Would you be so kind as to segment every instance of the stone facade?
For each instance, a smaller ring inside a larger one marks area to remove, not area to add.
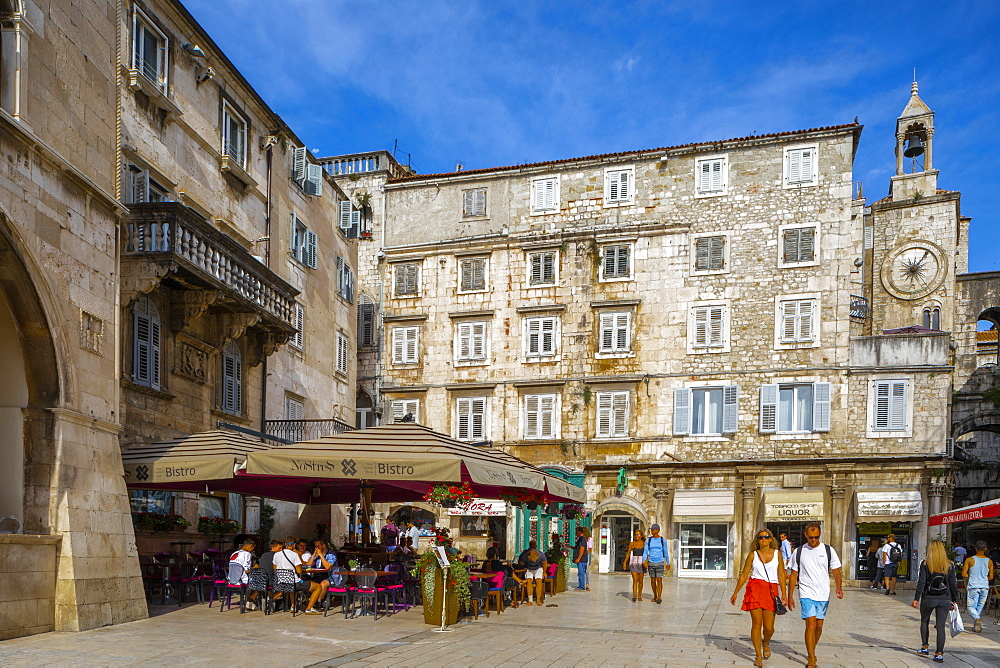
[[[945,458],[953,364],[948,331],[965,318],[955,309],[957,272],[965,272],[968,219],[959,214],[957,193],[936,190],[937,171],[901,169],[893,181],[894,195],[869,206],[853,178],[852,161],[862,127],[850,125],[552,162],[443,174],[367,177],[384,186],[384,209],[373,216],[373,236],[382,246],[362,259],[362,275],[378,278],[365,288],[382,295],[379,385],[384,416],[411,413],[417,421],[469,441],[487,440],[539,465],[560,464],[585,469],[604,567],[614,568],[610,518],[628,516],[668,526],[672,553],[699,576],[686,525],[720,524],[729,555],[717,575],[733,574],[733,558],[760,523],[774,524],[777,493],[821,499],[807,518],[823,520],[830,541],[844,554],[855,579],[855,552],[879,519],[907,523],[916,557],[927,538],[926,515],[944,509],[954,463]],[[900,122],[903,141],[918,130],[930,153],[934,119],[915,92]],[[914,247],[938,260],[928,288],[900,289],[897,273],[913,263]],[[714,514],[673,510],[672,496],[684,497],[683,505],[712,490],[724,491]],[[939,308],[933,329],[884,333],[916,324],[933,308]],[[872,516],[870,504],[877,496],[889,504]],[[623,491],[616,482],[623,467],[631,482]]]

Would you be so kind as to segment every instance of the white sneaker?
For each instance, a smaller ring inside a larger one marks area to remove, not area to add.
[[[246,604],[245,609],[248,611],[255,611],[258,609],[255,603],[249,600]]]

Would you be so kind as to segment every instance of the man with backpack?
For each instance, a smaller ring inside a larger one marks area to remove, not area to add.
[[[807,651],[807,668],[814,668],[817,664],[815,650],[822,633],[823,625],[830,599],[830,573],[835,579],[837,599],[843,599],[841,562],[836,552],[828,545],[820,543],[821,528],[818,522],[811,522],[806,525],[804,533],[807,544],[799,547],[793,552],[791,562],[791,577],[789,585],[788,608],[793,609],[794,603],[791,592],[798,588],[802,617],[805,621],[805,643]]]
[[[651,535],[646,539],[643,550],[642,559],[650,577],[653,595],[652,602],[662,605],[662,592],[664,571],[670,569],[670,561],[665,539],[659,535],[660,528],[659,524],[653,524],[650,528]]]
[[[886,544],[880,549],[880,559],[884,573],[885,590],[885,595],[896,595],[897,572],[899,564],[903,558],[902,548],[896,543],[894,534],[889,534],[886,540]]]

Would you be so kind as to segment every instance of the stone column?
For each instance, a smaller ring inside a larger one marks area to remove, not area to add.
[[[927,128],[926,133],[927,141],[926,139],[925,150],[924,171],[931,171],[933,168],[933,142],[934,128]]]
[[[845,579],[849,579],[849,555],[846,549],[845,542],[846,488],[835,481],[829,487],[831,502],[828,516],[830,520],[826,542],[835,548],[843,561]]]
[[[900,175],[904,173],[904,140],[905,136],[901,133],[897,133],[896,160],[896,175]]]
[[[654,487],[653,495],[656,500],[654,517],[651,522],[660,524],[661,528],[660,535],[666,538],[672,558],[671,563],[675,565],[666,574],[667,578],[676,575],[678,570],[679,550],[675,549],[678,542],[674,528],[670,499],[671,490],[667,488]],[[649,535],[647,526],[647,535]]]
[[[734,547],[736,556],[744,553],[743,545],[749,545],[753,538],[754,532],[758,529],[755,525],[755,517],[757,489],[755,485],[751,487],[752,481],[745,481],[744,485],[741,489],[742,503],[738,534],[736,543]]]

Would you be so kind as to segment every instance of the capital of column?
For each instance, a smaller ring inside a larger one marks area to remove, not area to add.
[[[755,498],[757,490],[755,487],[742,487],[741,491],[743,499],[751,499]]]
[[[668,488],[655,487],[653,493],[654,498],[658,500],[664,500],[668,499],[672,491],[672,490]]]
[[[836,499],[843,499],[846,494],[846,487],[839,485],[831,485],[830,490],[831,498]]]

